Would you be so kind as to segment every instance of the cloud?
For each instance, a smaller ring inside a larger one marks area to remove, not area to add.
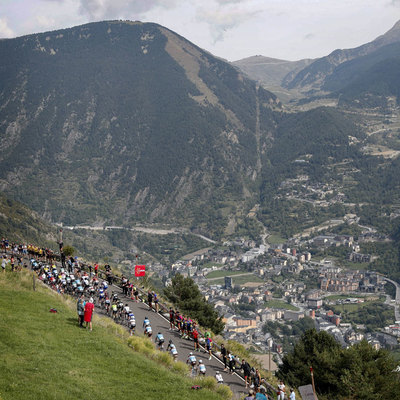
[[[80,12],[88,16],[93,20],[109,19],[118,18],[134,19],[155,8],[171,8],[176,6],[178,0],[170,0],[166,1],[160,0],[80,0]],[[52,1],[59,1],[57,0],[49,0]]]
[[[8,38],[15,37],[15,35],[13,31],[8,25],[7,19],[5,18],[0,18],[0,38]]]
[[[40,29],[48,29],[54,27],[56,23],[55,19],[51,17],[44,15],[38,15],[35,17],[36,25]],[[51,0],[54,1],[58,1],[56,0]],[[46,0],[48,1],[50,0]]]
[[[209,27],[214,44],[224,39],[224,37],[227,31],[235,28],[257,15],[261,10],[252,6],[247,0],[217,0],[217,3],[209,4],[208,7],[203,6],[197,8],[196,16],[198,21],[207,23]]]

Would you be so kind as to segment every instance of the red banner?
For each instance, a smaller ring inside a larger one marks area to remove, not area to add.
[[[135,265],[135,277],[141,277],[145,276],[145,269],[146,269],[145,265]]]

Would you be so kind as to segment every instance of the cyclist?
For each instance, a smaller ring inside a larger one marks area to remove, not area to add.
[[[124,309],[124,315],[126,320],[128,320],[130,311],[130,307],[129,307],[128,303],[126,303]]]
[[[206,373],[206,368],[201,359],[200,361],[199,359],[198,364],[198,368],[199,374],[204,376]]]
[[[150,323],[150,322],[147,316],[146,316],[143,322],[143,329],[144,329],[151,324]]]
[[[111,307],[112,311],[112,316],[113,320],[116,320],[117,316],[118,310],[117,304],[114,302]]]
[[[189,356],[186,363],[192,366],[192,367],[196,366],[196,362],[197,362],[196,358],[191,351],[189,354]]]
[[[167,351],[169,351],[174,360],[174,361],[178,361],[177,360],[178,353],[176,347],[173,343],[172,340],[169,340],[169,345],[168,343]]]
[[[157,344],[159,350],[162,351],[163,349],[163,345],[165,340],[163,334],[162,336],[161,332],[158,332],[158,333],[155,339],[155,343]]]
[[[148,325],[145,327],[145,331],[144,334],[150,338],[152,335],[152,329],[150,325]]]
[[[136,324],[135,317],[133,313],[130,313],[129,316],[129,327],[130,335],[132,336],[135,332]]]
[[[105,306],[107,315],[109,314],[110,310],[111,302],[107,294],[105,297]]]
[[[191,376],[194,377],[197,375],[197,362],[196,358],[191,351],[187,360],[187,364],[189,364],[192,368],[191,372]]]
[[[216,373],[215,377],[217,381],[218,384],[223,384],[224,380],[223,382],[223,378],[220,372],[218,371],[216,371]]]

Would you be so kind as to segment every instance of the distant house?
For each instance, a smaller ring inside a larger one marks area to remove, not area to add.
[[[297,321],[303,318],[304,318],[304,312],[299,311],[285,310],[284,313],[284,319],[287,320]]]
[[[320,298],[308,298],[307,300],[307,304],[309,308],[313,309],[317,309],[321,308],[323,304],[323,300]]]

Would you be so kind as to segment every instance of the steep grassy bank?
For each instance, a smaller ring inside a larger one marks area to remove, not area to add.
[[[0,398],[4,400],[35,399],[46,400],[81,399],[90,400],[139,398],[143,400],[173,399],[221,399],[218,395],[205,389],[198,391],[191,390],[192,381],[173,372],[129,348],[126,343],[126,338],[116,335],[119,329],[109,322],[95,318],[93,332],[78,328],[74,302],[64,299],[37,283],[35,292],[32,288],[32,276],[24,270],[22,274],[13,275],[9,272],[0,274],[0,355]],[[49,312],[50,308],[55,308],[59,311],[55,314]]]

